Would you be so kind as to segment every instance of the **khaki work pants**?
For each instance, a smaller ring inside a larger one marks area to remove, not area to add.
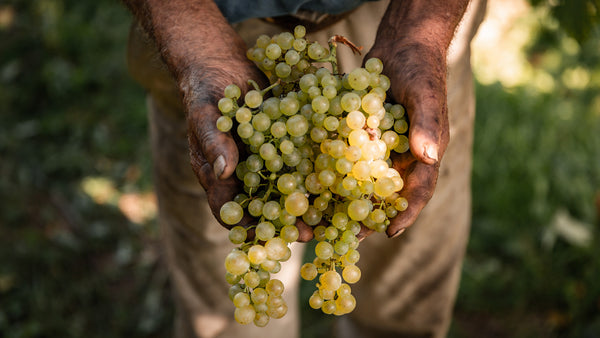
[[[448,58],[448,99],[451,140],[441,164],[440,175],[434,196],[414,225],[398,238],[392,239],[375,233],[360,244],[362,280],[351,288],[357,299],[357,307],[352,314],[339,318],[335,326],[337,336],[346,338],[371,337],[443,337],[447,332],[456,295],[470,224],[470,198],[471,153],[475,104],[470,63],[470,43],[482,18],[485,7],[483,1],[473,1],[455,36]],[[149,94],[147,99],[156,191],[159,204],[159,222],[163,239],[166,261],[170,270],[177,310],[175,333],[177,337],[225,338],[246,337],[278,337],[295,338],[299,336],[299,268],[302,263],[303,243],[292,244],[292,258],[283,264],[283,270],[276,275],[286,286],[285,296],[289,310],[284,318],[271,321],[265,329],[237,324],[233,319],[233,306],[228,297],[228,285],[224,279],[224,258],[233,247],[227,239],[227,232],[213,218],[206,202],[205,193],[192,172],[189,161],[184,114],[177,90],[155,47],[138,25],[134,25],[131,32],[128,60],[132,76],[147,89]],[[387,6],[387,1],[365,3],[340,21],[320,31],[309,34],[309,39],[319,41],[324,45],[333,34],[345,36],[368,51],[374,40],[378,24]],[[273,35],[282,29],[257,18],[235,25],[236,29],[248,44],[253,44],[259,34]],[[338,47],[341,71],[348,71],[361,64],[361,56],[354,56],[346,47]]]

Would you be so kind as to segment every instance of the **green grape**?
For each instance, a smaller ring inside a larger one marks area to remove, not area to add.
[[[304,37],[306,33],[306,29],[305,27],[301,25],[296,25],[294,29],[294,37],[297,39],[302,38]]]
[[[234,106],[234,104],[231,98],[224,97],[226,98],[221,98],[218,102],[218,109],[223,113],[227,113],[233,110]]]
[[[258,217],[262,215],[262,210],[264,203],[262,200],[258,199],[253,199],[253,200],[249,202],[248,208],[248,212],[254,217]]]
[[[250,53],[249,59],[257,63],[258,63],[262,62],[265,58],[265,50],[262,48],[254,48]]]
[[[263,100],[262,96],[260,92],[256,90],[251,90],[246,93],[246,94],[244,99],[247,106],[251,108],[255,108],[259,107]]]
[[[356,301],[354,297],[350,294],[346,295],[344,295],[339,297],[335,300],[336,310],[340,310],[340,314],[346,314],[351,312],[355,309],[356,305]]]
[[[330,98],[330,103],[328,113],[333,116],[338,116],[342,114],[344,110],[341,106],[341,98],[340,96],[336,96],[332,98]],[[328,97],[326,96],[324,90],[324,96]]]
[[[302,215],[302,219],[306,224],[310,226],[314,226],[318,224],[321,220],[322,219],[322,215],[321,211],[320,211],[315,208],[311,206],[309,206],[306,212]]]
[[[301,136],[305,134],[308,130],[309,124],[305,117],[301,115],[294,115],[287,120],[286,125],[287,131],[290,135],[295,136]]]
[[[296,226],[294,225],[285,225],[280,231],[280,237],[289,243],[295,242],[299,237],[299,232]]]
[[[282,209],[280,215],[279,220],[281,223],[281,224],[285,226],[290,225],[294,225],[296,222],[296,216],[290,214],[284,209]]]
[[[247,256],[248,254],[248,259],[250,260],[251,264],[257,265],[262,263],[263,262],[267,259],[267,253],[265,248],[261,245],[253,245],[248,251]]]
[[[257,238],[263,241],[267,241],[274,237],[276,229],[275,229],[274,225],[270,222],[261,222],[256,226],[255,233]]]
[[[329,99],[323,96],[318,96],[312,99],[312,108],[316,113],[320,114],[324,114],[328,111],[329,107]]]
[[[254,130],[253,126],[249,123],[240,123],[237,128],[237,134],[242,138],[246,139],[253,135],[254,131]]]
[[[273,220],[278,219],[281,211],[280,207],[279,202],[273,201],[269,201],[264,204],[262,212],[264,217],[269,220]]]
[[[240,282],[241,280],[241,276],[237,275],[234,275],[228,272],[227,271],[225,277],[228,284],[233,285],[234,285]]]
[[[272,59],[266,57],[260,62],[259,66],[263,69],[268,71],[274,69],[274,68],[276,64]]]
[[[283,154],[282,158],[285,164],[290,167],[294,167],[299,164],[302,159],[301,155],[298,149],[294,149],[290,154]]]
[[[351,219],[358,221],[362,221],[366,219],[369,214],[369,208],[368,203],[364,200],[359,199],[359,200],[352,200],[348,206],[348,214]]]
[[[290,65],[284,62],[279,62],[275,67],[275,74],[280,78],[284,78],[288,77],[291,73],[292,69],[291,69]]]
[[[330,258],[333,256],[334,250],[333,246],[329,243],[324,241],[319,241],[315,247],[315,253],[318,258],[323,259],[325,260]]]
[[[355,69],[349,73],[348,78],[348,82],[352,89],[359,90],[363,90],[367,88],[369,84],[369,75],[368,71],[363,68],[357,68]]]
[[[318,42],[313,42],[315,43],[310,44],[308,48],[308,55],[311,59],[315,60],[319,60],[325,58],[328,54],[326,49],[321,46]]]
[[[381,209],[376,209],[372,211],[369,217],[376,223],[383,223],[387,217],[385,211]]]
[[[348,265],[343,269],[342,274],[343,279],[348,283],[353,284],[359,281],[361,277],[361,270],[355,265]]]
[[[280,57],[282,53],[282,49],[279,45],[275,43],[270,43],[265,49],[265,53],[266,57],[272,60],[275,60]]]
[[[236,224],[242,220],[243,214],[243,209],[238,203],[231,201],[224,203],[220,210],[220,216],[222,221],[227,224],[232,225]]]
[[[247,272],[250,266],[250,262],[246,254],[239,250],[235,250],[228,254],[225,260],[225,267],[228,272],[234,275],[242,275]]]
[[[293,43],[293,47],[296,51],[301,52],[305,50],[307,45],[307,41],[305,39],[301,38],[296,38]],[[309,65],[311,64],[306,60],[302,58],[301,62],[303,61]],[[300,71],[304,71],[307,67],[306,67],[302,66],[304,67],[299,68]]]
[[[308,210],[309,206],[309,202],[305,195],[299,192],[295,192],[288,195],[285,200],[285,210],[290,214],[294,216],[301,216]]]
[[[231,99],[238,99],[240,96],[241,98],[241,92],[240,88],[236,85],[235,84],[231,84],[227,86],[226,86],[224,90],[224,96]]]
[[[236,113],[235,117],[237,122],[242,123],[247,123],[251,121],[252,117],[252,113],[249,108],[244,107],[240,107],[236,112]]]
[[[260,146],[259,153],[261,155],[259,156],[265,160],[270,160],[274,159],[277,154],[277,150],[273,144],[269,143],[265,143]]]
[[[398,134],[402,134],[406,132],[408,129],[408,125],[406,121],[401,119],[402,120],[396,120],[396,122],[394,124],[394,129]]]
[[[301,175],[306,176],[313,172],[313,166],[312,162],[308,159],[304,157],[296,167],[296,169]]]
[[[325,233],[326,227],[321,225],[319,225],[313,229],[313,233],[315,240],[319,241],[320,242],[325,240]]]
[[[321,91],[319,87],[318,86],[314,86],[310,88],[309,88],[307,92],[308,96],[312,99],[314,99],[319,96],[321,96]]]
[[[244,242],[246,240],[247,236],[247,232],[245,228],[241,226],[236,226],[231,229],[230,228],[229,234],[228,236],[230,241],[234,244],[240,244]]]
[[[398,137],[399,141],[398,145],[393,150],[399,153],[403,153],[409,150],[409,142],[408,138],[404,135],[399,135]]]
[[[346,243],[342,241],[337,241],[334,245],[334,251],[339,255],[344,255],[349,249],[349,245]]]
[[[294,117],[296,116],[292,116],[297,113],[300,107],[299,101],[295,98],[290,97],[286,97],[280,100],[280,109],[281,113],[287,116],[290,116]]]
[[[408,201],[403,197],[399,197],[394,203],[394,207],[399,211],[403,211],[407,209],[408,205]]]
[[[357,129],[362,129],[365,124],[366,119],[363,113],[357,110],[356,110],[349,112],[349,113],[346,118],[346,122],[348,126],[349,127],[354,130]]]
[[[395,120],[397,120],[401,119],[404,115],[405,114],[405,110],[403,106],[398,104],[394,104],[390,109],[390,112]]]
[[[236,308],[234,312],[234,317],[237,322],[243,325],[246,325],[253,322],[256,315],[256,313],[252,305],[247,305],[247,306]]]
[[[256,42],[256,46],[260,48],[266,48],[267,45],[271,43],[271,37],[265,34],[262,34],[257,38]]]
[[[331,241],[335,240],[338,236],[338,229],[333,226],[327,226],[325,230],[325,238],[330,241]]]
[[[258,287],[261,281],[259,274],[255,271],[249,271],[244,275],[243,279],[246,286],[250,288],[253,288]]]
[[[299,81],[299,85],[300,89],[304,92],[308,92],[310,88],[315,87],[318,85],[318,81],[317,77],[313,74],[306,74],[301,77]]]
[[[248,142],[251,146],[255,147],[259,147],[264,143],[265,139],[265,137],[263,133],[259,131],[255,131],[251,137],[249,139],[248,137]]]
[[[380,119],[376,116],[375,116],[372,115],[368,117],[366,123],[368,127],[374,129],[379,127],[380,123]]]
[[[271,120],[267,114],[260,112],[253,116],[252,121],[252,125],[255,129],[257,131],[263,132],[267,130],[268,130],[271,125]]]
[[[244,183],[247,187],[254,188],[258,187],[258,184],[259,186],[261,180],[260,176],[256,173],[252,172],[249,172],[244,175],[244,180],[243,178]]]
[[[291,154],[295,149],[294,143],[288,140],[283,140],[280,144],[279,148],[283,155],[284,154]]]
[[[294,35],[292,33],[288,32],[283,32],[276,36],[275,40],[277,44],[282,48],[280,49],[286,50],[292,48],[292,44],[294,39]]]
[[[330,270],[322,274],[319,279],[322,288],[329,291],[334,291],[338,290],[342,283],[342,278],[339,274],[339,273],[334,270]]]
[[[331,220],[332,225],[341,230],[346,228],[346,227],[348,223],[348,217],[345,213],[341,212],[336,212],[333,216]]]
[[[222,131],[223,132],[227,132],[232,128],[233,124],[233,122],[231,118],[227,116],[220,116],[217,120],[216,125],[218,130]]]
[[[316,126],[311,129],[310,134],[311,140],[315,142],[316,143],[320,143],[324,141],[327,138],[328,134],[327,130],[321,127],[316,127]]]
[[[383,64],[380,59],[376,58],[369,58],[365,63],[365,69],[371,73],[373,73],[378,74],[382,72],[383,68]]]
[[[271,279],[266,285],[265,289],[269,295],[270,296],[281,296],[284,290],[284,285],[280,280],[276,279]]]
[[[234,306],[238,308],[250,305],[251,300],[249,295],[245,292],[241,292],[236,294],[233,298],[233,302]]]
[[[315,279],[318,273],[317,269],[315,265],[311,263],[306,263],[301,267],[300,272],[302,278],[309,281]]]
[[[285,55],[285,61],[289,66],[293,66],[297,64],[300,60],[301,57],[297,50],[291,49],[287,51]]]
[[[287,135],[287,131],[285,123],[281,121],[276,121],[271,125],[270,132],[272,136],[276,138],[280,138],[286,135]]]
[[[274,260],[281,260],[287,256],[289,249],[286,242],[282,239],[278,237],[274,237],[270,239],[265,243],[265,248],[267,251],[268,258]]]
[[[349,92],[344,94],[341,98],[340,104],[343,110],[347,112],[349,112],[354,111],[359,109],[361,105],[361,100],[360,96],[355,93]]]
[[[254,321],[255,326],[260,327],[265,327],[268,323],[270,320],[270,316],[267,314],[263,312],[256,312],[256,313],[253,323]]]

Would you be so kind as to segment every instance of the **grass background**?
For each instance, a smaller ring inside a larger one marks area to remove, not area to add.
[[[173,312],[167,274],[160,264],[155,203],[152,187],[143,91],[129,79],[124,59],[130,16],[123,6],[112,0],[85,2],[70,0],[4,1],[0,6],[0,210],[0,337],[169,337]],[[600,247],[599,243],[600,139],[600,40],[597,26],[591,26],[588,39],[580,43],[564,31],[558,9],[543,2],[534,8],[519,0],[508,3],[491,0],[489,16],[475,42],[474,67],[477,83],[477,111],[473,177],[473,226],[456,307],[456,314],[450,337],[600,337]],[[306,323],[304,337],[315,337],[319,325]],[[596,3],[592,1],[574,1],[569,4]]]

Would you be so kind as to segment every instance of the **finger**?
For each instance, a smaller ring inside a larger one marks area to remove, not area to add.
[[[194,134],[198,148],[197,150],[210,166],[213,176],[222,179],[229,178],[234,172],[238,162],[239,155],[238,148],[234,140],[229,133],[220,132],[216,127],[216,121],[221,115],[217,108],[211,105],[205,105],[199,109],[189,113],[188,118],[188,129],[190,133]]]
[[[405,170],[405,185],[400,194],[407,199],[408,203],[407,209],[401,212],[392,219],[387,231],[388,237],[394,237],[400,235],[404,230],[415,222],[421,211],[432,197],[436,185],[438,174],[438,164],[432,165],[425,164],[415,159]]]
[[[410,124],[409,135],[409,145],[412,153],[420,162],[430,165],[437,163],[441,158],[448,142],[448,130],[449,126],[446,106],[442,103],[443,99],[439,94],[445,95],[445,93],[437,93],[425,97],[420,100],[420,104],[413,106],[408,112]]]
[[[204,157],[201,152],[201,145],[199,144],[195,134],[189,132],[188,137],[190,148],[190,162],[195,173],[200,183],[205,189],[209,206],[215,218],[226,227],[230,228],[236,225],[247,225],[252,219],[250,215],[245,215],[239,223],[234,225],[227,225],[220,220],[220,209],[223,204],[234,199],[234,198],[240,191],[240,186],[234,175],[224,179],[220,179],[215,176],[212,166]]]
[[[299,236],[297,240],[299,242],[305,243],[313,239],[314,237],[313,228],[306,224],[302,219],[298,219],[296,222],[296,226],[299,232]]]
[[[361,241],[365,238],[372,234],[375,231],[373,230],[368,228],[362,224],[361,225],[361,229],[359,233],[355,236],[357,237],[359,241]]]

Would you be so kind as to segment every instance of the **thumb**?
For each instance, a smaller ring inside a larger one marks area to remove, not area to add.
[[[447,146],[449,139],[449,127],[447,109],[446,104],[439,104],[435,98],[430,98],[421,104],[416,106],[408,112],[410,124],[409,133],[409,145],[412,153],[417,160],[425,164],[432,165],[440,161]]]
[[[197,148],[201,153],[206,161],[212,168],[214,176],[220,179],[224,179],[228,178],[233,174],[238,163],[239,152],[236,144],[229,132],[225,133],[216,128],[216,121],[221,115],[215,105],[206,104],[197,109],[188,113],[188,132],[194,134],[194,138]]]

